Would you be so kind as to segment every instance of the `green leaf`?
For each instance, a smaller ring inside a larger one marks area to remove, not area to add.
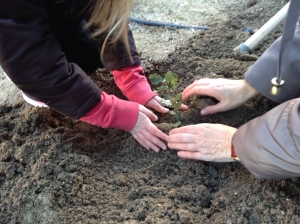
[[[169,83],[167,84],[169,89],[171,89],[175,86],[174,85],[173,83]]]
[[[168,90],[168,87],[166,86],[161,86],[157,88],[157,91],[161,93],[165,91],[166,90]]]
[[[164,95],[164,99],[169,100],[173,99],[172,98],[172,96],[170,95]]]
[[[175,79],[177,82],[178,75],[177,74],[170,71],[168,71],[165,75],[165,79],[167,83],[172,82],[174,82]]]
[[[163,78],[160,76],[155,74],[151,74],[149,77],[150,81],[151,79],[152,84],[156,85],[160,83],[161,82],[163,82]]]
[[[182,117],[182,113],[179,111],[177,111],[176,114],[177,123],[180,122],[181,124]]]
[[[173,111],[171,110],[170,109],[168,113],[173,116],[175,116],[177,114]]]
[[[181,109],[181,103],[182,105],[181,101],[177,101],[174,105],[174,111],[179,111],[180,107]]]
[[[174,111],[178,111],[180,109],[182,102],[182,94],[180,93],[178,94],[174,97],[170,99],[171,102],[173,106],[174,110]]]
[[[182,101],[182,93],[178,93],[175,98],[177,101]]]
[[[166,83],[171,90],[175,85],[176,85],[178,77],[178,75],[170,71],[168,71],[165,75],[164,80],[165,78]]]
[[[170,110],[169,113],[170,114],[177,117],[176,118],[177,122],[174,124],[170,124],[172,128],[173,127],[177,127],[181,125],[182,114],[179,110],[182,104],[182,94],[180,93],[176,95],[175,94],[177,87],[182,83],[182,79],[178,80],[178,76],[177,74],[172,72],[173,71],[168,71],[164,76],[164,78],[158,75],[154,74],[150,75],[150,79],[152,83],[156,85],[161,83],[161,84],[156,90],[156,92],[161,94],[162,96],[163,94],[163,98],[161,101],[162,105],[169,108],[171,108],[174,110]]]

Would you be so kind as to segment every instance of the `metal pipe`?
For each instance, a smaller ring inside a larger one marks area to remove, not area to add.
[[[246,41],[235,48],[234,47],[234,52],[238,55],[242,55],[242,53],[246,51],[250,54],[254,48],[270,33],[284,20],[287,14],[290,3],[289,1],[283,8],[279,11],[266,23],[257,31],[247,40]]]

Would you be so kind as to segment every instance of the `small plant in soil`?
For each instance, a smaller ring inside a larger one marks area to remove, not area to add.
[[[180,108],[182,104],[182,94],[180,93],[176,93],[177,87],[181,84],[182,80],[178,80],[178,76],[177,74],[170,71],[168,71],[163,77],[159,75],[155,74],[150,74],[149,78],[152,84],[157,87],[154,91],[163,97],[161,104],[170,109],[169,113],[176,116],[176,123],[170,124],[171,127],[177,127],[181,125],[182,115],[180,109]]]

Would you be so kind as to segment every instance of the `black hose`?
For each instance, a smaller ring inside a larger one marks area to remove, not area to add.
[[[139,23],[146,25],[153,26],[162,26],[169,27],[182,28],[189,29],[204,30],[208,30],[209,28],[210,27],[204,26],[191,26],[187,25],[173,24],[166,23],[160,22],[149,21],[145,20],[141,20],[136,18],[131,17],[130,16],[129,21]]]

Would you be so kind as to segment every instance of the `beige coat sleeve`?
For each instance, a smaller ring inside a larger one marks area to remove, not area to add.
[[[300,59],[300,26],[298,22],[286,64],[286,68],[283,75],[284,84],[280,95],[274,96],[270,94],[271,84],[271,79],[275,77],[277,73],[277,69],[281,38],[279,38],[273,43],[246,73],[245,77],[249,84],[262,94],[272,100],[283,104],[278,106],[264,115],[253,120],[239,128],[233,138],[233,142],[237,155],[248,170],[254,174],[257,178],[264,179],[278,179],[296,177],[300,177],[300,97]]]
[[[237,155],[248,170],[258,178],[263,179],[276,179],[299,177],[300,175],[300,99],[298,98],[286,102],[278,106],[264,115],[249,122],[238,129],[233,138],[233,142]]]
[[[245,78],[249,84],[253,87],[260,93],[273,101],[280,103],[296,98],[300,96],[300,23],[298,22],[294,35],[294,37],[287,58],[285,69],[282,78],[285,82],[281,90],[281,94],[277,95],[273,95],[269,92],[272,86],[271,81],[273,78],[277,76],[280,47],[281,47],[281,37],[276,40],[260,57],[247,71],[245,75]]]

